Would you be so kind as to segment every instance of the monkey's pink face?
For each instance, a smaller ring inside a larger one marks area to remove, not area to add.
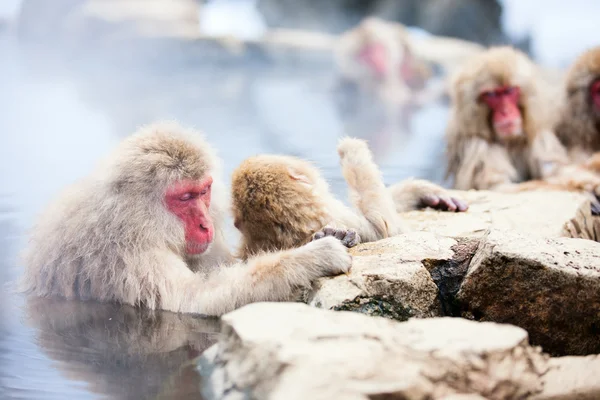
[[[598,79],[591,84],[590,88],[590,92],[592,100],[594,106],[597,111],[600,111],[600,79]]]
[[[492,114],[491,118],[493,129],[500,139],[508,139],[522,135],[522,119],[521,112],[519,108],[520,90],[519,86],[502,86],[482,93],[480,98],[489,108]]]
[[[214,234],[214,227],[209,213],[211,194],[212,177],[208,177],[202,181],[179,181],[168,189],[165,195],[165,201],[167,209],[175,215],[183,222],[185,230],[186,252],[190,255],[196,255],[204,253],[212,242]]]

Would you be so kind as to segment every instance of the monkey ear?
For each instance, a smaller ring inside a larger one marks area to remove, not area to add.
[[[300,173],[291,167],[288,167],[288,173],[291,179],[299,182],[300,183],[310,186],[312,186],[312,183],[309,178],[305,175],[301,173]]]

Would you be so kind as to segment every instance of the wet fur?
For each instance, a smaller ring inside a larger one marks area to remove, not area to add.
[[[180,312],[189,312],[218,315],[253,301],[279,301],[289,299],[295,287],[309,285],[317,277],[344,272],[349,268],[350,258],[343,246],[332,238],[310,244],[301,249],[264,255],[244,263],[234,263],[223,238],[223,222],[226,202],[224,189],[218,178],[219,164],[214,151],[199,133],[185,129],[174,123],[159,123],[144,127],[127,139],[90,175],[65,190],[54,203],[47,208],[32,231],[29,245],[24,255],[25,272],[20,284],[22,290],[35,295],[110,301]],[[215,238],[208,250],[200,256],[186,257],[183,225],[163,204],[164,194],[169,186],[181,179],[200,180],[209,174],[214,178],[210,215],[214,224]]]

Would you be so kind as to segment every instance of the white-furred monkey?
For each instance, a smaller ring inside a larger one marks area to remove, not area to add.
[[[523,53],[510,47],[495,47],[477,55],[463,65],[452,79],[451,98],[452,102],[451,115],[447,130],[448,175],[454,177],[454,187],[458,189],[483,189],[513,191],[541,188],[555,188],[596,192],[600,182],[597,176],[570,164],[566,152],[553,131],[557,118],[557,108],[560,102],[548,93],[548,89],[542,80],[539,68]],[[531,179],[536,181],[518,185]]]
[[[351,138],[343,138],[338,146],[343,175],[348,184],[351,202],[356,210],[352,210],[331,194],[327,184],[316,167],[309,162],[295,157],[279,155],[260,155],[247,159],[234,171],[232,179],[232,201],[235,224],[242,234],[241,257],[245,258],[261,252],[293,248],[324,236],[336,236],[349,248],[361,242],[374,241],[392,236],[406,231],[397,212],[427,206],[454,211],[465,211],[468,205],[457,199],[451,198],[443,188],[428,182],[418,180],[408,181],[386,188],[366,142]]]
[[[37,295],[119,302],[172,311],[219,315],[251,302],[289,300],[298,287],[305,287],[317,278],[347,272],[352,260],[343,244],[333,238],[314,242],[297,249],[269,254],[240,263],[227,266],[232,260],[223,238],[223,189],[217,178],[218,161],[213,150],[198,133],[186,130],[175,123],[159,123],[147,126],[123,141],[110,157],[89,176],[66,190],[44,214],[34,230],[25,257],[26,272],[21,283],[23,290]]]
[[[411,91],[421,89],[431,74],[428,65],[416,57],[412,51],[408,33],[401,24],[382,20],[374,17],[367,17],[357,27],[341,35],[336,45],[334,54],[337,66],[343,79],[358,86],[365,92],[373,94],[382,101],[395,104],[404,103],[408,100]]]
[[[565,100],[560,121],[556,129],[558,137],[567,148],[572,159],[576,162],[587,162],[593,153],[600,152],[600,46],[588,50],[578,57],[568,71],[565,84]]]

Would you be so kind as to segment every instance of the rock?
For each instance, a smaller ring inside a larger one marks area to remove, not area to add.
[[[223,316],[220,341],[203,354],[198,363],[205,397],[216,399],[245,399],[254,398],[285,399],[406,399],[522,399],[541,390],[541,376],[547,369],[547,357],[527,344],[527,333],[520,328],[492,323],[479,323],[458,318],[415,319],[399,323],[380,318],[372,318],[354,313],[320,310],[298,303],[254,303]],[[471,396],[453,397],[460,394]]]
[[[543,377],[543,391],[534,397],[534,400],[595,400],[600,398],[600,381],[598,378],[600,375],[600,355],[583,357],[562,357],[550,359],[549,370]]]
[[[467,200],[471,205],[466,213],[451,213],[428,210],[406,212],[401,215],[412,230],[434,232],[443,236],[458,237],[482,237],[489,228],[508,230],[541,237],[575,237],[595,239],[599,237],[595,232],[597,221],[591,215],[590,203],[586,196],[577,193],[554,191],[536,191],[512,194],[475,190],[471,191],[450,191],[456,196]],[[550,196],[553,201],[547,201]]]
[[[479,320],[514,324],[527,330],[532,344],[541,345],[545,351],[555,355],[585,355],[600,352],[600,243],[588,240],[564,238],[551,239],[535,237],[531,233],[521,234],[510,231],[492,230],[481,242],[473,258],[457,298],[467,310],[462,315],[471,315]]]
[[[372,243],[362,244],[351,250],[353,257],[353,264],[350,274],[321,279],[307,298],[308,304],[321,308],[337,310],[349,310],[406,321],[410,317],[430,317],[443,315],[436,284],[422,261],[427,260],[428,264],[442,264],[453,258],[454,254],[452,247],[458,243],[455,239],[441,237],[430,233],[417,232],[398,236]]]

